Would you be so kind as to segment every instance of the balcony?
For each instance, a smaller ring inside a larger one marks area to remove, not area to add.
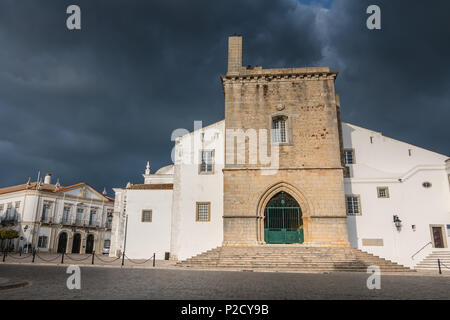
[[[42,223],[40,224],[50,224],[52,223],[52,219],[48,216],[41,216],[40,222]]]
[[[60,219],[58,224],[60,224],[64,226],[72,227],[91,228],[99,228],[100,226],[100,222],[95,220],[93,221],[88,220],[90,219],[70,218],[63,218],[65,217],[61,218]]]
[[[12,215],[7,215],[0,218],[0,224],[3,226],[16,225],[14,224],[18,223],[18,214],[14,214]]]
[[[48,217],[42,217],[41,220],[40,220],[42,224],[49,224],[60,225],[73,228],[74,227],[94,229],[103,227],[101,221],[95,220],[86,219],[82,219],[78,217],[62,217],[60,216],[52,220],[52,218]],[[111,227],[111,223],[106,222],[104,228],[110,229]]]

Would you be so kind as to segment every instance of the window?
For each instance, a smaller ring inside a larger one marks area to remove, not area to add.
[[[105,248],[109,249],[110,247],[110,240],[105,240],[104,243],[104,248]]]
[[[107,209],[107,215],[105,223],[105,228],[110,229],[112,227],[113,211],[112,209]]]
[[[450,225],[446,225],[447,231],[447,236],[450,237]]]
[[[272,119],[272,142],[277,143],[287,143],[286,117],[276,117]]]
[[[356,215],[361,215],[360,201],[360,197],[356,195],[351,195],[353,196],[348,196],[346,197],[347,215],[353,216]]]
[[[214,151],[201,151],[201,161],[199,171],[201,173],[213,173],[213,165]]]
[[[196,207],[196,221],[201,222],[206,222],[210,221],[210,203],[208,202],[197,202]]]
[[[344,149],[344,160],[346,165],[353,164],[355,164],[355,160],[354,151],[353,149]]]
[[[67,224],[68,222],[71,209],[71,207],[66,205],[63,210],[62,224]]]
[[[388,187],[377,187],[377,190],[378,198],[389,198],[389,191]]]
[[[143,210],[142,213],[142,217],[141,221],[144,222],[152,222],[152,210]]]
[[[41,219],[42,222],[47,222],[49,218],[50,212],[50,203],[44,203],[43,206],[42,214]]]
[[[41,248],[47,248],[48,237],[46,236],[39,236],[38,241],[38,247]]]
[[[5,217],[9,220],[10,220],[13,213],[12,212],[12,205],[13,204],[9,203],[7,205],[6,214],[5,212]]]
[[[425,188],[431,188],[432,184],[429,182],[425,182],[421,185]]]
[[[82,223],[82,218],[84,210],[83,208],[77,208],[76,219],[76,225],[81,225]]]
[[[0,206],[0,219],[2,217],[4,206],[2,203]]]
[[[95,222],[96,214],[97,213],[96,209],[91,209],[90,212],[89,222],[89,226],[94,226]]]
[[[14,210],[11,215],[11,220],[18,221],[20,205],[20,201],[18,202],[16,202],[15,205]]]

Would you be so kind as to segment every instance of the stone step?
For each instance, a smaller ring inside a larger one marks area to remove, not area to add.
[[[216,248],[183,261],[177,263],[176,266],[196,268],[213,268],[261,270],[308,271],[367,271],[367,267],[371,265],[378,265],[383,272],[409,272],[414,271],[403,266],[356,249],[350,248],[301,247],[283,246],[254,246],[250,247],[228,247]]]
[[[334,267],[313,266],[315,267],[307,266],[302,267],[298,266],[292,267],[293,266],[279,267],[275,268],[271,265],[267,265],[255,266],[250,267],[234,265],[235,266],[211,265],[183,265],[183,267],[197,269],[209,269],[213,268],[233,270],[262,270],[289,271],[322,272],[367,272],[367,268],[363,267],[342,266],[342,267]],[[410,270],[405,268],[380,268],[382,272],[402,273],[407,272],[414,272],[414,270]]]
[[[204,263],[216,261],[224,262],[241,263],[255,263],[260,261],[270,263],[278,263],[309,262],[340,263],[348,262],[355,263],[360,262],[360,260],[350,259],[293,259],[289,260],[289,259],[282,260],[278,259],[272,260],[250,259],[210,259],[204,258],[206,259],[200,259],[185,261],[191,263]],[[392,264],[397,264],[392,262],[381,260],[371,259],[367,259],[363,261],[366,264],[375,264],[379,265]]]

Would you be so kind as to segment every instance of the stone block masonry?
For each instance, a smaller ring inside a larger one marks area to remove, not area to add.
[[[337,74],[325,68],[262,69],[262,67],[242,68],[242,38],[237,36],[229,38],[229,62],[228,73],[221,77],[225,96],[225,122],[227,131],[240,130],[244,132],[263,129],[270,133],[266,136],[257,138],[267,139],[267,144],[271,146],[271,137],[272,121],[277,118],[285,119],[287,140],[279,144],[279,158],[277,171],[273,174],[267,175],[265,171],[268,166],[260,161],[250,162],[250,154],[256,154],[249,137],[244,147],[239,148],[236,141],[227,138],[226,145],[227,159],[234,159],[226,162],[224,171],[224,245],[248,245],[264,243],[264,208],[271,197],[282,191],[288,193],[299,203],[302,212],[305,240],[306,244],[322,246],[349,246],[347,233],[341,145],[339,110],[334,84]],[[245,152],[245,164],[234,161],[236,157],[231,153],[236,151]],[[236,144],[231,148],[230,143]]]

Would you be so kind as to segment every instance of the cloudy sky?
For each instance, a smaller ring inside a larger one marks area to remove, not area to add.
[[[175,128],[193,129],[193,120],[202,120],[205,125],[224,119],[224,100],[219,76],[226,72],[227,37],[235,33],[244,35],[244,65],[261,65],[266,68],[279,67],[328,66],[340,73],[336,85],[341,98],[343,120],[440,153],[450,155],[450,18],[450,1],[366,0],[242,0],[212,1],[62,0],[0,0],[0,186],[25,183],[28,177],[36,178],[38,170],[60,177],[63,185],[86,181],[99,189],[123,186],[129,181],[140,184],[146,161],[150,159],[153,170],[171,163],[170,154],[173,144],[169,137]],[[69,31],[66,27],[66,8],[71,4],[80,5],[82,15],[82,31]],[[382,13],[382,31],[371,31],[366,28],[366,8],[372,4],[380,5]]]

